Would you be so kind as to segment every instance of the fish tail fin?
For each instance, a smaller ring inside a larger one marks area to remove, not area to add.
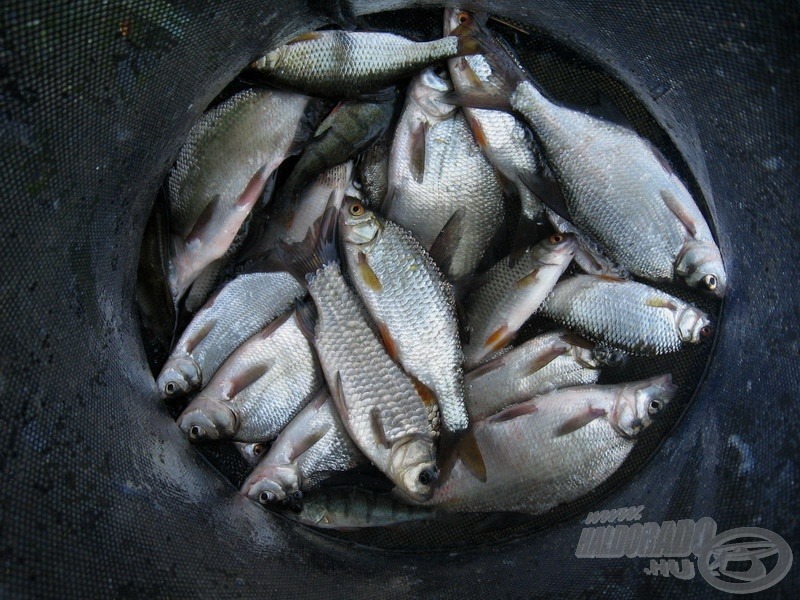
[[[276,245],[275,252],[277,257],[283,264],[287,272],[293,276],[304,286],[308,286],[308,276],[314,273],[326,265],[338,262],[339,256],[337,244],[338,230],[338,210],[333,206],[328,206],[320,220],[311,227],[303,240],[295,244],[288,244],[281,240]]]
[[[459,458],[468,471],[481,482],[485,482],[487,477],[485,462],[472,429],[472,428],[456,433],[443,430],[441,434],[439,450],[440,462],[440,482],[446,481]]]
[[[296,321],[299,328],[312,346],[315,342],[315,331],[317,316],[317,312],[315,306],[312,301],[296,299],[295,306]]]

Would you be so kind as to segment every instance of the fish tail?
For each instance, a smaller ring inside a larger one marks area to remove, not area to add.
[[[296,278],[306,288],[309,282],[308,276],[314,273],[326,265],[339,262],[339,254],[337,245],[338,231],[338,211],[335,206],[328,206],[320,220],[311,227],[303,240],[295,244],[288,244],[282,240],[277,243],[275,251],[277,257],[283,264],[287,272]]]

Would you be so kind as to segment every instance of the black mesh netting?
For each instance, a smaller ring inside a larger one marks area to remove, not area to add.
[[[661,446],[646,465],[658,438],[605,489],[546,521],[485,518],[453,525],[414,524],[393,535],[363,533],[336,540],[293,524],[247,501],[184,440],[158,399],[143,349],[134,306],[136,266],[144,225],[164,176],[194,120],[255,55],[295,34],[330,22],[353,27],[362,14],[437,2],[229,2],[215,4],[145,0],[98,2],[10,2],[2,6],[3,196],[0,232],[3,247],[0,454],[2,507],[0,596],[65,597],[301,596],[352,597],[625,596],[672,592],[700,598],[715,590],[698,575],[690,581],[644,574],[647,558],[591,559],[574,557],[586,510],[644,505],[644,521],[714,518],[721,530],[749,526],[771,529],[797,549],[797,422],[798,316],[797,220],[798,6],[789,2],[591,2],[560,0],[478,3],[509,23],[497,24],[554,97],[583,106],[609,96],[641,132],[654,140],[706,200],[732,282],[706,373],[690,404],[688,388]],[[688,383],[701,379],[707,354],[699,354],[674,367]],[[788,594],[799,582],[795,567],[776,589]],[[426,16],[405,24],[391,16],[393,27],[419,32]],[[377,28],[387,24],[386,15],[366,18]],[[640,374],[662,368],[644,361]]]

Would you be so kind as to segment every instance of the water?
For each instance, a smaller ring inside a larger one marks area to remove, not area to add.
[[[713,345],[709,342],[674,354],[656,357],[632,357],[624,366],[602,371],[600,383],[631,381],[667,372],[671,373],[679,391],[659,420],[644,433],[630,457],[614,475],[589,495],[542,515],[494,514],[457,514],[425,521],[403,523],[393,527],[342,532],[326,529],[323,534],[381,548],[406,550],[473,546],[492,543],[530,534],[573,515],[593,511],[601,498],[642,467],[688,406],[709,362]],[[668,159],[706,214],[701,193],[688,166],[665,131],[637,97],[598,64],[540,32],[513,22],[491,19],[488,25],[509,41],[537,82],[553,100],[584,108],[610,102],[639,134],[651,140]],[[374,15],[364,18],[362,26],[377,31],[392,31],[419,40],[435,39],[441,35],[442,19],[440,10],[421,11],[416,9]],[[197,450],[238,489],[252,469],[233,445],[224,441],[197,446]],[[384,495],[388,487],[380,474],[372,467],[334,477],[330,484],[375,489]],[[720,322],[721,303],[681,287],[666,285],[655,285],[671,294],[691,302]],[[143,332],[154,375],[158,374],[164,360],[163,341],[154,339],[151,329]],[[520,332],[519,343],[555,327],[543,319],[534,317]],[[235,81],[215,100],[215,104],[243,88],[243,82]],[[292,166],[291,162],[279,175],[279,183]],[[662,95],[669,90],[653,90],[651,95]],[[186,323],[185,319],[180,323],[177,336]],[[180,409],[174,409],[172,416],[176,417]]]

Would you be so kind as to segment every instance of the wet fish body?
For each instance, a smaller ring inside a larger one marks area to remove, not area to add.
[[[298,414],[284,429],[242,486],[242,494],[265,505],[272,505],[296,496],[297,491],[303,493],[315,489],[332,473],[345,471],[367,462],[366,458],[358,449],[349,437],[338,415],[328,392],[323,388]]]
[[[226,359],[245,341],[274,319],[288,310],[296,299],[305,295],[305,290],[286,272],[258,273],[241,275],[224,286],[197,314],[184,331],[157,379],[157,386],[163,399],[177,399],[207,384]]]
[[[277,319],[243,344],[228,358],[205,388],[191,401],[178,419],[178,425],[191,441],[202,441],[212,439],[228,439],[246,442],[255,442],[274,439],[322,385],[322,375],[313,349],[298,325],[293,311]]]
[[[463,226],[455,236],[456,242],[446,274],[454,279],[473,273],[477,268],[498,230],[505,220],[505,203],[502,188],[492,167],[480,150],[462,112],[442,108],[441,99],[449,90],[449,84],[427,69],[411,83],[405,108],[396,132],[389,164],[389,190],[384,208],[387,218],[412,232],[426,250],[430,249],[452,217],[460,210]]]
[[[543,315],[593,341],[613,347],[633,355],[654,355],[678,351],[686,345],[698,343],[712,334],[711,320],[703,311],[673,296],[641,283],[610,278],[604,276],[578,275],[562,280],[555,288],[542,307]]]
[[[638,382],[609,386],[594,385],[565,388],[511,407],[474,425],[476,438],[486,461],[487,481],[483,483],[476,479],[458,462],[451,475],[436,491],[432,500],[425,506],[435,506],[443,510],[463,512],[485,512],[504,511],[540,514],[560,504],[574,500],[591,491],[611,476],[628,456],[636,443],[636,437],[671,400],[675,392],[670,376],[666,375]]]
[[[509,256],[500,261],[488,271],[486,282],[469,297],[467,318],[471,331],[469,343],[464,347],[465,367],[471,368],[477,365],[487,356],[505,347],[514,337],[530,316],[536,312],[571,262],[577,246],[575,237],[569,234],[556,234],[529,248],[520,256],[513,259]]]
[[[567,331],[560,330],[538,336],[468,373],[465,378],[467,405],[471,420],[480,421],[510,406],[561,388],[597,383],[602,363],[596,359],[591,348],[584,344],[576,345]]]
[[[432,63],[476,50],[471,41],[452,36],[428,42],[414,42],[398,35],[385,33],[332,31],[317,31],[305,34],[288,43],[273,50],[254,63],[255,68],[268,76],[275,85],[299,90],[312,95],[339,98],[353,98],[368,92],[375,92],[409,76]]]
[[[452,287],[445,279],[432,259],[410,232],[364,208],[360,202],[347,199],[344,204],[340,216],[340,228],[344,242],[347,267],[350,278],[379,330],[389,353],[403,368],[436,397],[443,427],[450,432],[460,432],[468,427],[468,419],[464,399],[461,345]]]
[[[317,102],[308,97],[287,92],[247,90],[238,94],[210,111],[192,128],[169,178],[171,244],[170,261],[170,286],[174,299],[179,300],[204,267],[225,254],[242,224],[258,201],[271,174],[285,158],[296,150],[299,142],[310,136],[315,118]]]
[[[380,211],[388,190],[388,178],[389,158],[392,142],[392,131],[387,131],[365,150],[358,162],[357,169],[363,192],[363,199],[365,203],[371,210]]]

